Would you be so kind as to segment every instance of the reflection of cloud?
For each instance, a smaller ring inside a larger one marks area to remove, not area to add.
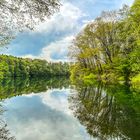
[[[71,112],[68,107],[68,102],[67,97],[68,99],[68,94],[70,93],[70,89],[65,90],[67,89],[61,90],[56,89],[54,90],[48,90],[46,94],[42,94],[40,97],[42,98],[42,102],[47,105],[51,107],[53,109],[58,110],[56,111],[60,111],[62,112],[70,115],[71,113]],[[48,93],[52,92],[51,93],[51,94]]]
[[[25,96],[21,96],[13,98],[7,100],[4,105],[7,111],[4,115],[6,119],[8,126],[11,130],[12,134],[16,136],[17,140],[89,140],[89,138],[86,133],[85,130],[80,124],[73,116],[68,113],[69,112],[67,98],[68,93],[69,94],[70,90],[59,90],[55,89],[57,90],[50,90],[46,93],[36,94],[38,95],[33,95],[29,98]]]

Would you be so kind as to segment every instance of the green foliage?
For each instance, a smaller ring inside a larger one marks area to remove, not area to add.
[[[59,0],[0,0],[0,22],[1,26],[0,31],[0,47],[8,44],[17,34],[17,33],[26,29],[30,29],[33,30],[36,25],[41,22],[46,20],[49,17],[59,10],[60,6],[61,5]]]
[[[1,101],[3,99],[9,98],[14,96],[18,96],[24,94],[37,93],[41,92],[45,92],[49,89],[56,88],[62,89],[63,88],[68,88],[70,83],[69,79],[65,76],[60,76],[62,77],[54,77],[50,78],[38,77],[31,78],[27,77],[28,78],[23,77],[19,77],[15,78],[10,77],[6,79],[1,80],[0,83],[0,97]]]
[[[132,87],[125,85],[116,83],[112,84],[104,84],[101,82],[93,82],[95,83],[77,85],[76,89],[78,90],[77,94],[74,94],[69,97],[70,104],[70,108],[73,110],[74,114],[80,122],[83,126],[84,125],[87,131],[90,135],[92,137],[96,139],[108,140],[109,139],[127,139],[138,140],[140,135],[139,133],[140,129],[140,89],[136,89]]]
[[[69,64],[67,63],[48,63],[48,62],[44,60],[34,59],[35,60],[30,59],[26,59],[14,57],[12,56],[0,55],[0,80],[5,78],[8,77],[33,77],[54,76],[69,76]]]
[[[140,73],[140,26],[139,22],[140,16],[140,1],[136,0],[131,8],[124,6],[124,8],[117,11],[104,12],[100,17],[96,19],[92,22],[87,25],[84,29],[75,39],[71,52],[71,57],[77,61],[76,65],[72,67],[71,71],[72,75],[84,77],[85,75],[89,75],[89,72],[94,74],[95,80],[109,81],[113,81],[117,80],[124,81],[127,83],[129,83],[131,79]],[[77,68],[77,63],[81,67]]]
[[[139,74],[135,76],[131,79],[132,81],[133,88],[134,87],[138,89],[140,89],[140,85],[139,87],[140,83],[140,74]]]

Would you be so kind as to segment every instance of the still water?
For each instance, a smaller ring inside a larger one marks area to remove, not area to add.
[[[121,85],[104,85],[101,83],[97,83],[93,85],[84,85],[72,86],[67,78],[54,78],[52,79],[19,79],[7,80],[1,83],[0,88],[0,95],[1,99],[0,106],[0,140],[107,140],[111,139],[114,140],[118,139],[123,140],[140,140],[140,93],[138,89],[131,88],[127,86]]]

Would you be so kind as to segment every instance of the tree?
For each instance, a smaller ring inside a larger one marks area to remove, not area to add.
[[[11,136],[11,134],[10,131],[8,130],[7,125],[2,119],[0,119],[0,140],[16,140],[16,138],[14,136]],[[3,106],[0,104],[0,116],[3,114],[4,111]],[[1,102],[0,102],[1,103]]]
[[[111,65],[113,61],[113,57],[118,53],[119,49],[118,49],[120,44],[119,43],[117,39],[117,33],[116,29],[117,25],[117,17],[118,19],[117,13],[116,11],[113,11],[109,12],[103,12],[103,15],[102,13],[101,17],[94,19],[96,20],[88,24],[82,32],[78,35],[74,41],[74,43],[72,53],[72,57],[74,57],[81,65],[83,67],[90,70],[91,71],[93,71],[99,74],[100,75],[103,71],[103,65],[105,64],[109,64]]]
[[[103,12],[101,16],[97,18],[86,26],[83,31],[81,31],[75,39],[73,44],[71,56],[75,59],[77,63],[76,63],[75,67],[73,67],[71,71],[80,74],[75,75],[81,75],[80,71],[83,71],[83,76],[88,75],[93,72],[95,76],[99,80],[113,81],[114,80],[122,80],[129,84],[131,80],[134,76],[139,75],[140,65],[140,26],[139,21],[140,13],[138,9],[140,8],[140,1],[136,0],[134,4],[131,9],[125,5],[122,9],[115,11]],[[81,70],[76,69],[78,63]],[[74,75],[76,74],[71,74]]]
[[[10,56],[4,55],[0,55],[0,79],[2,79],[10,77],[34,77],[38,76],[42,77],[47,76],[49,77],[54,76],[69,76],[69,64],[67,63],[49,63],[45,60],[36,59],[32,60],[33,59],[27,59]]]
[[[59,0],[1,0],[0,3],[0,25],[1,23],[0,32],[0,46],[4,46],[3,45],[8,43],[14,37],[18,31],[21,31],[25,29],[26,28],[33,29],[36,24],[43,21],[48,17],[54,13],[59,10],[60,4]]]

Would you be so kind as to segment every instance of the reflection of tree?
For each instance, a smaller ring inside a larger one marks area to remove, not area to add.
[[[1,118],[0,121],[0,140],[16,140],[15,137],[11,136],[10,132],[7,128],[7,124],[5,124],[5,123]],[[0,115],[2,115],[3,111],[1,104],[0,107]]]
[[[10,133],[8,129],[7,130],[7,125],[5,124],[4,126],[0,126],[0,140],[16,140],[15,137],[11,136],[10,137]],[[1,124],[0,123],[0,125],[1,125]]]
[[[128,87],[119,85],[112,86],[114,85],[109,85],[105,87],[101,82],[97,86],[93,86],[78,88],[78,94],[70,96],[70,100],[71,104],[71,108],[74,112],[75,115],[80,121],[87,129],[88,133],[93,136],[105,140],[118,138],[119,139],[133,139],[137,140],[139,138],[140,126],[140,116],[138,116],[138,113],[140,113],[139,103],[140,99],[140,97],[137,93],[137,98],[132,92],[131,94],[132,90]]]
[[[25,94],[29,94],[33,92],[35,93],[44,92],[48,90],[49,89],[55,88],[59,88],[60,89],[65,88],[69,86],[69,79],[68,81],[67,77],[63,77],[59,78],[60,77],[56,77],[52,78],[37,78],[27,79],[29,78],[25,79],[17,78],[16,79],[12,78],[1,81],[0,86],[0,98],[2,99],[9,98],[13,96]]]
[[[23,79],[19,78],[13,79],[14,78],[6,79],[0,82],[0,97],[1,101],[3,99],[10,98],[10,97],[19,95],[33,93],[31,92],[37,93],[41,92],[46,91],[49,89],[54,88],[59,88],[59,89],[63,88],[67,88],[69,85],[69,81],[67,77],[55,77],[51,78],[41,78]],[[0,120],[0,140],[15,140],[15,138],[11,136],[11,135],[8,129],[6,124],[5,123],[1,118]],[[1,105],[0,106],[0,115],[2,115],[3,111],[3,109]]]

